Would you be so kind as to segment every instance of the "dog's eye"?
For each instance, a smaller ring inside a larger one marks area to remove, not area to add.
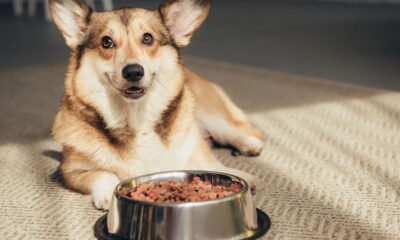
[[[153,42],[153,36],[149,33],[145,33],[143,36],[142,43],[147,45],[151,45]]]
[[[113,48],[115,45],[112,39],[110,38],[112,37],[106,36],[102,38],[102,47],[106,49]]]

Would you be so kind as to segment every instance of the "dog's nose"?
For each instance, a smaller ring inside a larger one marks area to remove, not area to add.
[[[141,79],[144,75],[144,70],[142,66],[138,64],[132,64],[124,67],[122,71],[123,78],[130,82],[136,82],[141,80]]]

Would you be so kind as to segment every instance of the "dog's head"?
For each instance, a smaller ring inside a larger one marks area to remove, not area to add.
[[[52,18],[64,37],[67,45],[74,51],[76,71],[86,71],[85,75],[105,85],[109,86],[119,93],[126,99],[137,99],[143,96],[149,90],[153,83],[163,72],[171,70],[179,61],[179,50],[189,43],[193,33],[201,24],[207,16],[210,6],[210,0],[170,0],[161,5],[158,10],[152,11],[136,8],[128,8],[105,12],[94,12],[80,0],[50,0],[50,10]]]

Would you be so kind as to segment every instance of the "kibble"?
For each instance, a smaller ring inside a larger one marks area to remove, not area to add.
[[[189,182],[181,182],[173,180],[154,182],[148,182],[127,190],[123,194],[130,198],[141,201],[158,202],[165,202],[169,203],[178,202],[196,202],[217,199],[226,197],[238,192],[242,189],[242,185],[236,182],[227,187],[222,185],[214,185],[208,181],[202,181],[199,177],[195,177]]]

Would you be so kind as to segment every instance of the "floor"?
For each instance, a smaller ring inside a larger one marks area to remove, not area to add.
[[[345,82],[378,88],[400,90],[400,6],[360,4],[324,3],[306,1],[228,0],[213,2],[213,8],[207,21],[195,35],[191,45],[185,50],[185,54],[248,65],[284,72]],[[2,3],[0,7],[0,28],[2,33],[0,39],[0,67],[6,67],[57,62],[65,62],[69,52],[61,36],[53,24],[45,21],[41,12],[38,17],[32,18],[25,17],[19,18],[13,17],[11,4]],[[115,7],[130,6],[135,7],[156,8],[159,2],[155,0],[118,1]]]

